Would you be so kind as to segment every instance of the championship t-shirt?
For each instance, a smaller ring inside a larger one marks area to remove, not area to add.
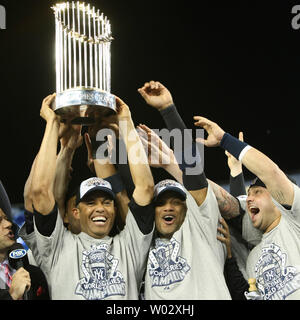
[[[210,186],[208,186],[207,196],[200,208],[187,190],[187,211],[185,219],[179,230],[175,232],[173,236],[170,240],[158,238],[154,240],[153,245],[150,250],[145,278],[145,300],[182,300],[231,299],[223,274],[224,263],[226,258],[226,249],[224,244],[217,240],[217,227],[221,216],[219,210],[216,198]]]
[[[113,237],[107,237],[100,239],[96,239],[82,232],[78,235],[74,235],[64,227],[62,219],[59,213],[57,214],[56,223],[54,230],[50,236],[44,236],[38,230],[35,223],[34,231],[38,255],[41,262],[40,267],[46,273],[52,300],[133,300],[138,299],[139,290],[145,268],[148,253],[153,233],[153,231],[145,235],[141,232],[132,213],[129,208],[126,220],[126,225],[122,231],[117,235]]]
[[[261,295],[263,300],[289,300],[300,299],[300,213],[300,189],[294,184],[294,200],[291,210],[287,210],[274,200],[274,202],[281,212],[281,218],[279,224],[269,232],[262,235],[262,238],[258,245],[250,252],[247,263],[247,270],[248,278],[255,278],[257,287]],[[250,234],[249,229],[247,234]]]

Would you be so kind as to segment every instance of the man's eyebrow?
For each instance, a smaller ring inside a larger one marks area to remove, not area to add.
[[[112,200],[110,197],[106,196],[102,197],[101,196],[101,200],[105,200],[103,201],[108,200]]]
[[[9,221],[8,217],[5,215],[0,215],[0,222],[2,222],[2,220],[6,220]]]
[[[97,199],[99,199],[103,201],[108,200],[112,200],[110,201],[114,200],[112,199],[108,196],[98,196],[94,197],[90,196],[92,197],[88,197],[83,201],[86,202],[93,201]]]

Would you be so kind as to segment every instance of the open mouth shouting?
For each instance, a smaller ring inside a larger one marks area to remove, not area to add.
[[[248,206],[248,209],[250,213],[251,219],[253,222],[256,218],[256,215],[259,214],[260,210],[258,207],[252,204]]]
[[[166,215],[162,217],[165,223],[165,224],[169,225],[173,224],[175,220],[175,216],[173,215]]]

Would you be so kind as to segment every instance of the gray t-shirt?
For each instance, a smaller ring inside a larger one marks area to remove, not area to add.
[[[262,235],[261,242],[250,252],[247,263],[247,270],[248,278],[256,278],[257,287],[264,300],[289,300],[300,299],[300,209],[300,189],[294,184],[294,201],[291,210],[287,210],[274,200],[276,205],[282,213],[281,219],[278,225],[271,231]]]
[[[153,232],[145,235],[141,232],[130,210],[129,209],[127,216],[125,228],[117,235],[113,237],[108,236],[102,239],[96,239],[91,237],[87,234],[82,232],[78,235],[74,235],[64,227],[63,222],[59,213],[57,215],[56,225],[52,235],[48,237],[41,235],[36,227],[34,231],[36,239],[37,251],[41,260],[41,268],[47,276],[51,297],[54,300],[134,300],[138,299],[139,287],[142,280],[144,270]]]
[[[209,185],[206,199],[199,208],[196,202],[187,190],[187,213],[184,221],[180,229],[174,233],[173,237],[170,240],[157,238],[154,245],[150,250],[145,278],[145,300],[208,300],[231,299],[223,274],[226,251],[224,244],[217,240],[217,229],[219,218],[221,217],[215,195]]]

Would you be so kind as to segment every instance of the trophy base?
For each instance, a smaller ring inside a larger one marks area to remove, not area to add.
[[[70,89],[63,92],[57,94],[56,99],[52,106],[53,110],[59,115],[60,115],[63,121],[71,121],[72,124],[91,125],[95,123],[95,118],[94,120],[93,114],[95,111],[100,112],[102,116],[106,116],[116,113],[116,101],[115,96],[107,92],[95,89],[79,88],[74,89]]]

